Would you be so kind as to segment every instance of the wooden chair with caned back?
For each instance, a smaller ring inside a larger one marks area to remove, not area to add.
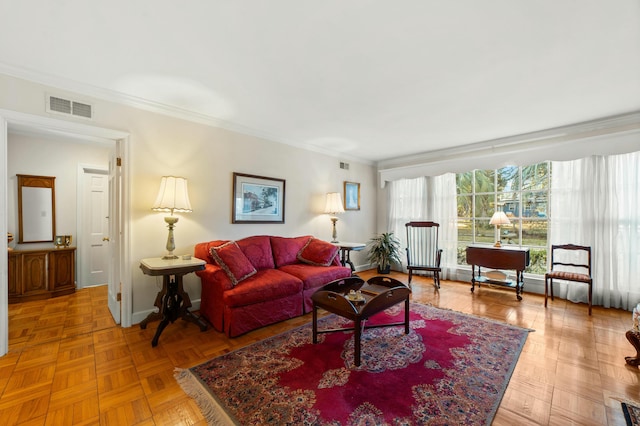
[[[406,229],[407,243],[406,251],[407,257],[407,268],[409,276],[408,280],[410,285],[414,271],[420,271],[433,273],[435,287],[440,289],[441,258],[443,250],[439,248],[438,244],[439,224],[431,221],[413,221],[405,224]]]
[[[552,302],[554,298],[553,287],[553,279],[557,279],[587,284],[588,286],[588,314],[592,315],[592,286],[593,282],[591,264],[591,247],[572,244],[566,244],[562,245],[552,245],[551,250],[551,268],[545,275],[545,301],[544,306],[547,307],[547,299],[549,292]]]

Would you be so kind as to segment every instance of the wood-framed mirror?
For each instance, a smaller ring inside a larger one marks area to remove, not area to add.
[[[54,242],[55,233],[55,177],[44,176],[24,175],[18,174],[18,208],[19,230],[18,243]]]

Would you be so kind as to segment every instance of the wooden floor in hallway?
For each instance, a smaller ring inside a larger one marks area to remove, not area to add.
[[[174,367],[186,368],[201,363],[219,355],[309,322],[311,314],[266,327],[232,339],[212,329],[201,332],[196,325],[180,320],[165,329],[156,348],[150,347],[158,322],[152,323],[143,331],[137,326],[123,328],[114,324],[107,307],[107,287],[81,289],[74,294],[44,301],[9,305],[9,353],[0,359],[0,425],[205,425],[204,419],[195,403],[180,388],[173,377]],[[431,278],[413,277],[411,301],[450,309],[532,329],[494,420],[493,425],[625,425],[619,399],[640,401],[640,371],[625,364],[624,357],[636,353],[624,336],[631,325],[631,312],[594,307],[591,318],[587,313],[587,306],[556,299],[545,309],[543,296],[525,293],[522,301],[518,302],[513,290],[483,286],[471,293],[469,283],[443,281],[439,291],[434,288]],[[376,275],[374,270],[358,273],[365,279]],[[407,275],[393,272],[391,276],[406,282]]]

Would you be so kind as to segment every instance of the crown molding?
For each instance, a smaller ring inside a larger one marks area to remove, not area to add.
[[[480,168],[489,169],[499,168],[509,165],[529,165],[544,161],[568,161],[595,155],[613,155],[638,151],[640,138],[640,112],[633,112],[592,121],[504,138],[448,149],[430,152],[410,159],[406,157],[378,163],[378,182],[381,188],[385,188],[386,182],[423,176],[437,176],[446,173],[458,173]]]
[[[416,155],[404,156],[377,162],[378,171],[394,170],[421,165],[440,163],[473,156],[479,157],[496,153],[520,152],[549,147],[554,144],[567,142],[597,137],[604,135],[636,133],[640,133],[640,110],[627,113],[533,132],[532,132],[463,145],[455,147],[421,153]]]

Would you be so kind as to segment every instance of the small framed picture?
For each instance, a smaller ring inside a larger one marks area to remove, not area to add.
[[[65,245],[65,237],[67,236],[61,235],[57,235],[59,236],[55,236],[54,243],[55,246],[58,247],[64,247]]]
[[[284,223],[285,217],[285,180],[281,179],[245,174],[237,173],[233,172],[233,194],[232,223]]]
[[[345,210],[360,210],[360,183],[344,181],[344,190]]]

